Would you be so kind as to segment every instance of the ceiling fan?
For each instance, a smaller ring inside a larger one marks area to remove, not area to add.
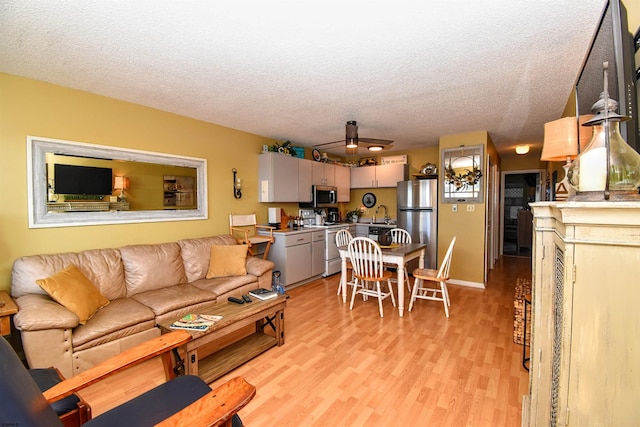
[[[347,121],[346,128],[345,139],[316,145],[312,147],[326,149],[339,148],[343,143],[347,154],[356,154],[359,147],[367,148],[370,151],[380,151],[389,146],[393,143],[393,140],[389,140],[369,138],[360,138],[358,135],[358,127],[356,121]]]

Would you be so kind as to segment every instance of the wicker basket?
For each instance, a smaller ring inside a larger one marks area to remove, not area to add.
[[[514,310],[514,334],[513,341],[517,344],[523,345],[524,326],[525,295],[531,295],[531,280],[518,278],[515,287]],[[526,340],[527,344],[531,344],[531,304],[526,304],[527,314],[527,323]]]

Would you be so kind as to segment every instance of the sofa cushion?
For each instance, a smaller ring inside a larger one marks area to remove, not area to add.
[[[181,240],[177,242],[181,248],[181,254],[187,278],[187,282],[193,282],[197,280],[205,278],[208,271],[211,254],[211,247],[214,245],[237,245],[236,240],[230,235],[220,235],[216,236]]]
[[[155,324],[155,315],[151,309],[136,301],[130,298],[122,298],[113,301],[97,313],[89,322],[74,329],[72,339],[74,349],[86,343],[128,328],[132,327],[128,334],[136,333],[138,328],[146,329],[153,328]]]
[[[105,297],[111,300],[126,296],[124,273],[119,251],[115,249],[100,249],[96,250],[88,250],[77,253],[62,253],[58,254],[26,256],[18,259],[13,263],[11,294],[15,298],[30,294],[46,294],[46,292],[37,285],[36,280],[51,276],[72,264],[77,266],[80,271],[92,282]]]
[[[36,280],[36,283],[48,293],[53,299],[78,316],[80,324],[84,324],[101,308],[110,303],[109,300],[104,297],[90,280],[74,265],[71,265],[48,278]]]
[[[256,277],[252,275],[246,275],[242,276],[236,276],[219,278],[201,279],[189,284],[203,290],[214,292],[218,295],[222,295],[240,288],[248,284],[255,283],[257,288],[258,281]]]
[[[120,251],[124,268],[127,293],[129,297],[138,294],[187,282],[180,252],[180,246],[176,243],[167,243],[163,244],[121,246]]]
[[[171,311],[174,311],[186,307],[208,302],[216,303],[217,297],[217,293],[208,290],[200,289],[189,284],[183,284],[181,285],[171,286],[134,295],[132,298],[150,308],[154,313],[156,317]]]
[[[211,254],[210,258],[209,267],[206,278],[224,277],[233,276],[242,276],[247,274],[246,267],[246,262],[248,245],[212,245],[210,249]]]

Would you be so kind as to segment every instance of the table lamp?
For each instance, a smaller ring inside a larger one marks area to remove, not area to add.
[[[584,115],[579,117],[571,116],[563,118],[544,124],[544,139],[543,148],[540,160],[545,161],[556,162],[565,161],[563,168],[565,172],[564,178],[555,185],[555,200],[566,200],[569,195],[575,194],[575,190],[570,184],[568,178],[568,171],[572,161],[586,147],[587,143],[590,139],[592,131],[591,127],[583,127],[582,124],[592,118],[592,115]]]

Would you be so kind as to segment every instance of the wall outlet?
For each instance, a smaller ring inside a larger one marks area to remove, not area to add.
[[[474,212],[475,210],[475,205],[471,204],[469,205],[467,205],[467,212]]]
[[[456,212],[458,211],[458,207],[457,204],[452,204],[452,212]]]

